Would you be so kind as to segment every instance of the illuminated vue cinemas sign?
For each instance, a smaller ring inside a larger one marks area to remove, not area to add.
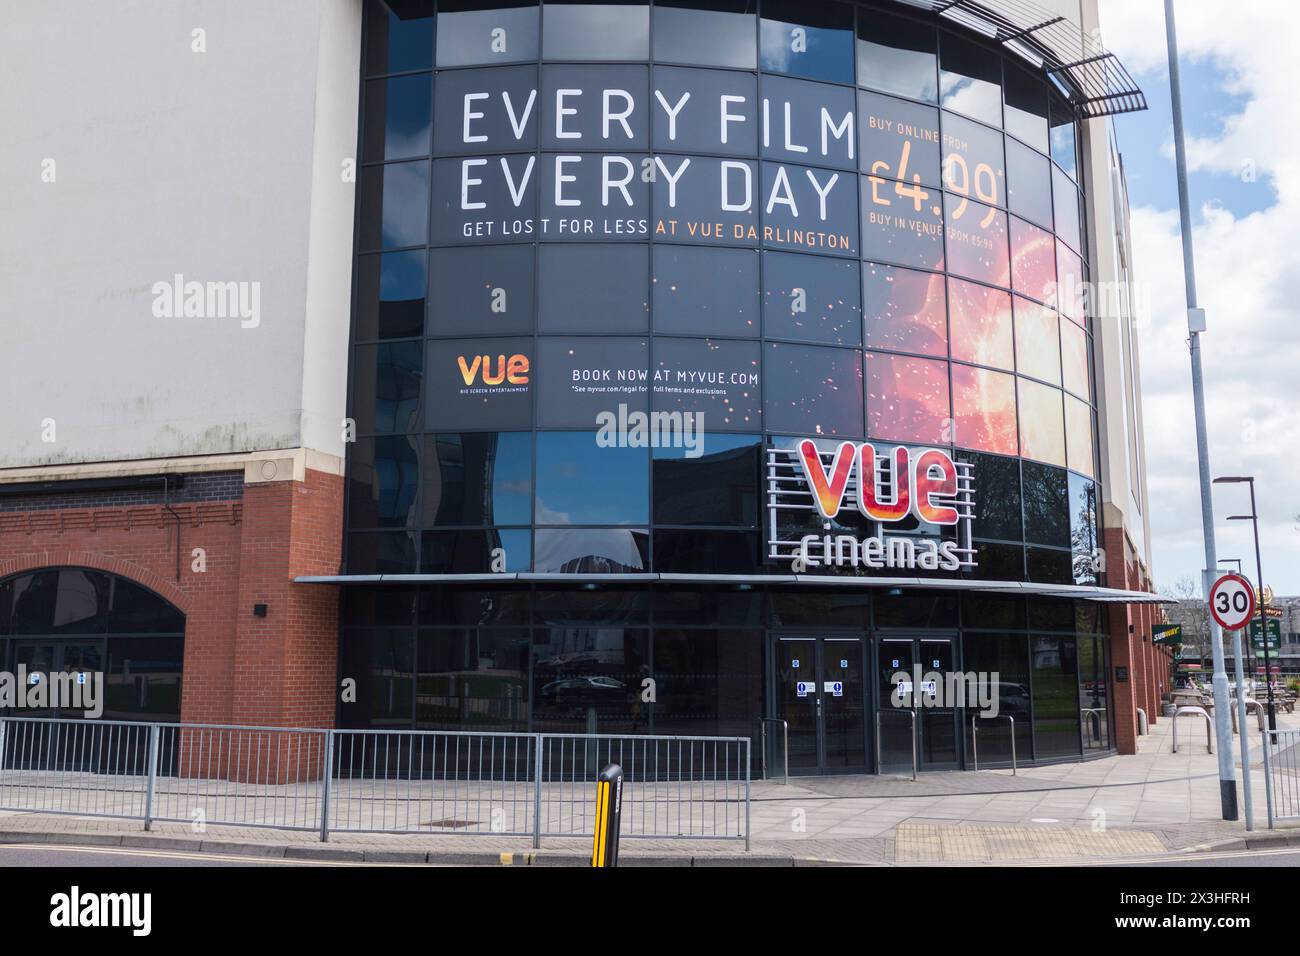
[[[540,88],[535,67],[453,71],[438,75],[434,153],[450,157],[434,161],[434,235],[437,242],[644,239],[765,244],[857,254],[857,115],[853,92],[795,80],[766,78],[760,99],[754,75],[673,68],[656,68],[652,86],[645,66],[544,66]]]
[[[815,573],[818,567],[955,571],[974,566],[969,527],[974,515],[971,464],[955,462],[947,452],[934,448],[912,449],[902,446],[880,451],[871,443],[842,442],[831,452],[822,451],[812,439],[803,439],[795,449],[768,449],[769,558],[791,560],[795,570]],[[865,521],[876,527],[876,534],[863,537],[849,532],[849,524],[861,525]],[[822,534],[808,532],[809,518],[824,525]],[[946,528],[955,528],[956,536],[941,533]]]

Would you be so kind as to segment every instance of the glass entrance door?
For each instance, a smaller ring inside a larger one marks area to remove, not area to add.
[[[949,692],[955,683],[955,642],[951,637],[880,637],[877,647],[877,694],[879,702],[879,761],[881,773],[911,772],[914,753],[918,770],[956,769],[959,765],[959,713]]]
[[[789,765],[791,772],[815,773],[838,772],[863,772],[868,768],[867,723],[867,688],[865,678],[865,640],[856,636],[841,637],[794,636],[775,639],[775,673],[776,716],[788,723]],[[778,750],[775,763],[781,763]]]

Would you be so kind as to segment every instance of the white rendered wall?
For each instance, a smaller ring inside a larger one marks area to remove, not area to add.
[[[6,131],[0,154],[0,398],[0,468],[303,448],[342,455],[339,421],[344,413],[354,185],[339,174],[355,150],[361,0],[221,0],[54,0],[0,4],[0,111]],[[257,318],[156,316],[154,285],[180,274],[188,281],[243,283],[260,298]]]

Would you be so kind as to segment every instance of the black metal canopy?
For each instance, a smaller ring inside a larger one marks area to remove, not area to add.
[[[899,4],[924,10],[988,37],[1048,74],[1068,97],[1079,118],[1085,119],[1147,109],[1146,97],[1118,58],[1104,48],[1096,37],[1085,32],[1067,17],[1052,12],[1029,0],[894,0]]]

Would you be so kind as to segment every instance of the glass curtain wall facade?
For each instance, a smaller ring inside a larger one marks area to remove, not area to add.
[[[722,0],[593,3],[514,0],[368,0],[366,14],[349,411],[358,431],[349,447],[345,558],[347,574],[615,573],[762,574],[783,569],[767,561],[764,453],[807,438],[939,447],[975,467],[974,568],[935,576],[1061,584],[1100,584],[1096,428],[1079,130],[1063,94],[1015,55],[899,4]],[[915,622],[866,580],[855,595],[658,587],[610,592],[502,587],[482,595],[443,588],[346,590],[342,663],[369,691],[340,716],[350,726],[504,726],[609,732],[748,733],[773,707],[774,637],[786,628],[946,628],[970,661],[1003,661],[1017,679],[1005,706],[1026,708],[1021,755],[1062,756],[1109,747],[1104,638],[1073,603],[916,598],[948,609]],[[653,412],[700,416],[698,442],[666,447],[631,439],[626,423]],[[821,522],[782,518],[781,535],[821,532]],[[660,703],[643,707],[633,690],[654,675]],[[807,602],[807,621],[780,611]],[[939,534],[909,518],[906,533]]]

